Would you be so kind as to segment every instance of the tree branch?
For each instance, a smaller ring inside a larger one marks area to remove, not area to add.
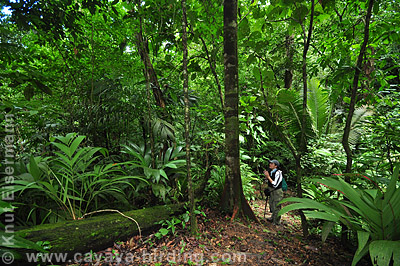
[[[203,45],[204,49],[206,53],[207,59],[208,62],[213,75],[215,80],[216,81],[220,99],[222,109],[224,109],[225,105],[224,102],[224,98],[221,85],[217,74],[215,68],[213,60],[212,60],[206,44],[204,40],[200,35],[199,38],[201,41]]]

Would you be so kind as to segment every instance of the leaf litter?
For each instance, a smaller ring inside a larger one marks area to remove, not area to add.
[[[222,214],[217,209],[207,208],[203,209],[205,216],[197,215],[199,233],[196,237],[189,234],[188,222],[184,228],[177,224],[175,235],[168,234],[160,238],[156,236],[156,232],[141,238],[134,236],[126,241],[121,241],[102,251],[96,252],[96,254],[101,254],[101,259],[92,261],[84,260],[79,264],[68,264],[73,265],[144,265],[150,266],[173,265],[308,265],[351,265],[352,258],[354,253],[343,245],[338,238],[331,236],[323,244],[319,235],[312,235],[306,238],[302,236],[300,217],[291,212],[282,216],[281,225],[277,226],[267,221],[268,213],[264,219],[264,212],[265,202],[261,200],[256,200],[249,203],[261,223],[236,219],[232,222],[230,216]],[[369,261],[365,258],[357,265],[370,265]]]

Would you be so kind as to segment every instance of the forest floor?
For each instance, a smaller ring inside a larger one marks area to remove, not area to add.
[[[118,242],[111,247],[96,254],[102,254],[105,259],[100,263],[89,263],[80,265],[150,265],[158,266],[165,265],[304,265],[351,265],[353,254],[341,244],[340,239],[329,237],[323,244],[319,235],[312,235],[307,238],[302,237],[300,217],[290,213],[282,215],[282,225],[276,226],[266,220],[270,215],[268,209],[264,219],[265,200],[255,200],[250,203],[258,218],[260,223],[239,220],[231,221],[230,216],[225,216],[213,209],[203,209],[204,215],[198,215],[198,225],[200,234],[196,237],[189,234],[187,229],[177,226],[174,236],[170,233],[160,238],[153,234],[140,238],[134,237],[125,242]],[[358,265],[371,265],[365,257]],[[117,259],[110,263],[107,254]]]

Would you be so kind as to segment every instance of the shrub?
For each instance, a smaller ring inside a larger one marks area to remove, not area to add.
[[[74,133],[70,133],[65,136],[59,136],[54,138],[51,144],[57,148],[53,156],[46,157],[36,156],[38,157],[31,156],[29,162],[26,166],[27,172],[23,173],[16,177],[15,181],[15,185],[2,187],[2,191],[9,193],[18,193],[28,199],[33,206],[41,211],[44,210],[48,213],[42,217],[42,223],[52,215],[64,219],[77,219],[87,212],[98,208],[99,201],[114,198],[122,202],[127,202],[124,191],[125,187],[133,187],[129,179],[140,179],[140,177],[130,176],[125,176],[123,170],[119,164],[115,163],[104,164],[100,163],[101,158],[107,157],[107,149],[96,147],[88,147],[78,148],[85,138]]]
[[[340,223],[344,224],[357,233],[358,241],[358,248],[354,256],[352,265],[356,265],[359,260],[369,252],[373,265],[389,265],[392,257],[394,261],[400,260],[400,187],[397,186],[397,180],[399,176],[399,167],[397,167],[387,185],[380,186],[371,180],[375,188],[369,189],[355,188],[344,180],[327,177],[319,179],[313,179],[314,182],[344,195],[343,200],[328,198],[321,202],[307,198],[287,198],[281,202],[295,202],[285,207],[279,212],[279,216],[291,210],[304,209],[308,209],[304,212],[308,218],[321,219],[327,221],[325,228],[331,227],[332,223]],[[328,234],[329,230],[323,230],[324,234]]]

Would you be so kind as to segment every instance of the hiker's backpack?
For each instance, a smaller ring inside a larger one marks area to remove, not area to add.
[[[288,187],[286,182],[284,178],[283,177],[282,175],[282,189],[283,191],[287,191]]]

